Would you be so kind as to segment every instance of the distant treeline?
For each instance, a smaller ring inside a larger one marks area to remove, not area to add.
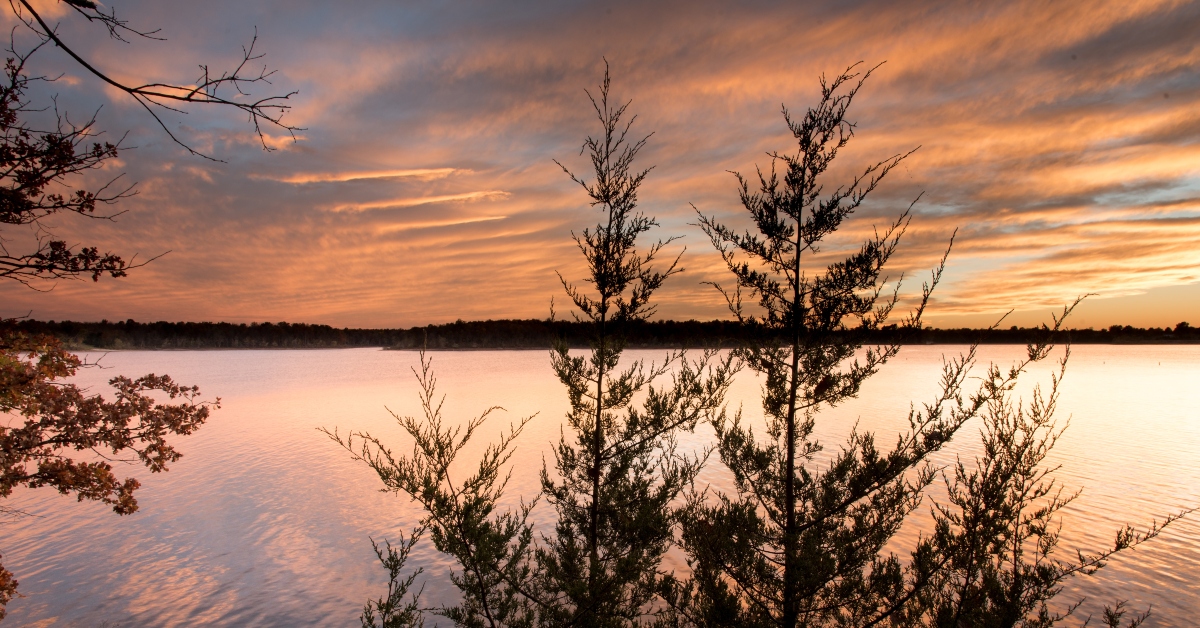
[[[399,349],[481,349],[496,348],[525,349],[548,348],[556,336],[579,348],[588,345],[589,326],[571,321],[513,320],[458,322],[405,329],[352,329],[318,325],[263,322],[246,324],[199,322],[92,322],[17,320],[5,323],[27,332],[54,335],[75,349],[209,349],[381,347]],[[623,331],[630,348],[732,346],[763,339],[751,329],[731,321],[656,321],[627,326]],[[1036,329],[1014,327],[994,330],[962,329],[927,329],[905,334],[891,325],[876,332],[871,342],[901,342],[907,344],[1022,344],[1039,337]],[[1060,340],[1086,344],[1141,344],[1200,343],[1200,330],[1182,322],[1172,328],[1136,328],[1122,325],[1099,330],[1077,329],[1070,331]]]

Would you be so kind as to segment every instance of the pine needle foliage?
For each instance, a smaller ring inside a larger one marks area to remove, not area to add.
[[[382,547],[372,539],[372,546],[376,555],[389,574],[388,590],[385,596],[365,603],[360,619],[362,628],[415,628],[422,625],[424,617],[419,605],[420,590],[410,593],[416,579],[424,570],[418,569],[403,577],[404,566],[413,547],[419,539],[422,531],[418,530],[395,546],[386,541]],[[406,602],[405,595],[411,596]]]
[[[423,351],[420,356],[420,369],[413,369],[419,384],[423,417],[392,415],[413,440],[412,452],[407,456],[395,454],[386,443],[366,432],[351,432],[343,436],[336,430],[324,432],[378,474],[386,490],[409,496],[425,513],[422,525],[428,529],[435,548],[453,558],[459,568],[450,574],[451,581],[460,591],[463,599],[456,605],[430,609],[434,614],[445,616],[460,626],[526,626],[532,621],[527,595],[520,588],[529,584],[532,528],[527,522],[532,503],[512,512],[497,509],[509,476],[502,471],[513,452],[513,443],[533,416],[523,418],[484,451],[473,473],[458,482],[452,478],[460,452],[497,408],[493,407],[460,425],[448,424],[442,413],[444,398],[437,395],[431,360]],[[389,604],[408,553],[420,533],[414,530],[398,555],[378,556],[389,572]],[[370,601],[360,620],[366,625],[373,623]],[[411,578],[402,583],[407,593]]]
[[[661,562],[676,538],[676,504],[701,467],[704,454],[681,454],[675,435],[704,421],[722,421],[724,396],[737,368],[733,356],[706,349],[696,360],[674,351],[658,364],[633,359],[622,366],[623,327],[654,315],[653,295],[666,279],[680,271],[678,255],[660,267],[657,260],[670,238],[639,249],[637,240],[658,223],[637,209],[638,191],[650,169],[636,169],[633,163],[649,137],[630,137],[634,116],[627,116],[628,102],[615,106],[609,99],[610,80],[607,68],[597,96],[588,94],[602,132],[582,143],[595,175],[586,179],[559,165],[582,188],[602,219],[573,237],[586,262],[587,280],[580,287],[559,276],[580,320],[592,328],[590,354],[574,355],[564,340],[551,351],[552,368],[567,391],[570,408],[552,460],[541,469],[541,495],[509,513],[499,509],[508,476],[502,472],[529,417],[514,425],[486,450],[475,474],[462,481],[452,480],[451,470],[461,451],[493,409],[457,428],[443,419],[429,360],[423,353],[418,378],[425,418],[396,417],[415,442],[411,455],[395,455],[384,442],[365,433],[326,433],[377,472],[386,488],[409,496],[426,511],[423,523],[438,550],[451,556],[458,565],[450,577],[463,596],[457,605],[430,610],[460,626],[627,626],[642,623],[667,606],[659,594],[667,581]],[[536,536],[531,514],[542,500],[556,515]],[[400,573],[380,554],[395,584]],[[364,612],[363,624],[374,620]]]
[[[751,345],[739,352],[748,367],[764,377],[763,409],[767,422],[765,440],[737,417],[715,422],[721,461],[732,471],[736,495],[695,495],[685,518],[683,538],[695,572],[691,581],[677,586],[676,608],[688,623],[714,625],[796,626],[862,622],[865,609],[884,607],[904,591],[904,572],[896,557],[882,557],[879,552],[919,502],[921,489],[932,480],[932,471],[921,462],[983,404],[981,399],[962,399],[961,387],[974,357],[973,352],[946,365],[938,398],[909,416],[910,431],[900,436],[891,452],[880,451],[872,434],[855,431],[828,464],[816,464],[824,446],[813,437],[817,414],[857,395],[862,384],[900,350],[898,343],[862,349],[865,337],[885,324],[898,301],[899,280],[885,296],[889,278],[883,273],[911,219],[911,205],[848,257],[821,268],[804,262],[859,209],[888,173],[912,153],[900,154],[867,166],[862,173],[827,193],[828,167],[854,136],[855,126],[845,114],[871,71],[857,72],[854,65],[830,81],[821,78],[821,101],[798,119],[785,108],[783,116],[799,147],[795,154],[773,154],[770,172],[758,172],[756,189],[739,174],[740,198],[757,231],[740,232],[700,213],[700,223],[736,280],[731,290],[718,286],[739,321],[766,329],[777,342]],[[913,310],[900,323],[901,330],[920,330],[922,315],[944,266],[944,256]],[[744,305],[743,293],[754,300]]]
[[[944,502],[933,504],[934,531],[922,547],[938,566],[926,586],[920,590],[910,625],[947,627],[972,626],[983,628],[1048,628],[1074,615],[1084,600],[1069,601],[1057,612],[1049,603],[1061,593],[1063,582],[1076,575],[1093,575],[1115,555],[1158,536],[1168,524],[1193,512],[1195,508],[1167,516],[1162,522],[1153,521],[1141,532],[1130,525],[1118,530],[1111,546],[1099,552],[1076,552],[1071,560],[1057,557],[1062,512],[1081,492],[1069,492],[1053,477],[1059,466],[1047,464],[1047,457],[1067,427],[1057,427],[1054,417],[1070,353],[1069,346],[1059,360],[1057,372],[1051,375],[1048,391],[1036,386],[1026,404],[1005,393],[990,398],[981,420],[982,453],[970,465],[960,459],[942,475],[947,495]],[[1128,611],[1124,600],[1103,609],[1102,625],[1118,628]],[[1149,610],[1131,616],[1124,626],[1135,628],[1149,618]],[[1029,347],[1032,358],[1048,352],[1048,345]],[[1057,327],[1074,306],[1067,307],[1055,321]]]
[[[899,351],[899,344],[863,347],[891,315],[899,299],[899,280],[888,295],[885,269],[909,223],[912,205],[849,256],[820,268],[810,260],[910,151],[872,164],[836,189],[827,182],[829,165],[854,136],[855,126],[845,115],[871,71],[852,66],[829,82],[822,76],[820,102],[797,120],[784,108],[784,118],[799,147],[795,154],[773,154],[769,174],[758,173],[756,188],[738,174],[741,201],[756,230],[740,232],[700,213],[699,221],[735,278],[733,288],[718,286],[736,319],[761,331],[753,336],[777,340],[748,346],[738,352],[747,366],[764,378],[765,439],[736,417],[715,420],[719,457],[732,473],[735,494],[692,493],[681,516],[682,544],[693,572],[688,580],[667,582],[663,591],[673,610],[664,618],[679,626],[1051,626],[1072,613],[1077,605],[1055,615],[1047,607],[1066,577],[1098,570],[1111,555],[1154,537],[1180,513],[1140,533],[1129,527],[1119,532],[1112,549],[1064,563],[1049,558],[1058,540],[1054,516],[1067,502],[1042,462],[1058,435],[1051,421],[1061,375],[1052,379],[1050,395],[1037,394],[1025,413],[1012,399],[1019,377],[1049,355],[1073,304],[1043,330],[1024,358],[1004,370],[992,363],[970,395],[963,389],[976,362],[977,346],[944,363],[938,394],[930,401],[909,411],[907,426],[890,450],[881,450],[873,434],[854,430],[837,451],[828,453],[813,434],[820,413],[858,395],[863,383]],[[934,507],[935,533],[919,539],[905,558],[883,551],[940,473],[928,460],[972,419],[982,419],[985,454],[971,471],[961,462],[947,482],[949,501]],[[910,313],[901,320],[896,338],[921,330],[921,318],[950,254],[947,250]],[[1127,610],[1122,603],[1106,609],[1104,622],[1117,627]],[[1141,624],[1145,614],[1133,617],[1128,626]]]
[[[563,287],[577,309],[576,318],[592,325],[591,355],[572,355],[566,342],[558,341],[551,355],[554,371],[567,390],[571,406],[567,421],[571,433],[564,432],[554,451],[554,471],[542,469],[542,491],[557,513],[556,527],[537,549],[540,590],[553,601],[545,606],[541,620],[548,625],[617,626],[635,624],[653,608],[662,582],[659,566],[675,535],[672,504],[700,470],[702,457],[678,454],[675,433],[693,429],[701,419],[719,419],[724,396],[736,369],[731,356],[706,350],[695,362],[674,351],[658,365],[635,359],[622,368],[623,326],[647,320],[655,311],[650,298],[666,279],[680,271],[677,257],[659,271],[653,264],[670,239],[658,241],[640,251],[636,241],[658,223],[637,209],[637,191],[651,169],[637,170],[632,164],[649,137],[631,138],[629,133],[635,117],[626,117],[628,104],[611,104],[608,68],[597,96],[588,95],[603,133],[583,142],[595,175],[590,182],[558,164],[587,194],[590,205],[601,212],[601,221],[573,237],[588,265],[587,292],[563,279]],[[665,385],[653,384],[667,378]]]
[[[428,611],[461,626],[734,626],[1045,627],[1074,614],[1078,603],[1055,613],[1049,605],[1066,578],[1099,570],[1112,555],[1152,538],[1186,511],[1141,530],[1120,529],[1110,549],[1065,562],[1052,556],[1058,543],[1057,514],[1075,497],[1062,492],[1044,461],[1061,432],[1052,422],[1065,356],[1045,395],[1037,388],[1028,407],[1013,399],[1020,376],[1049,356],[1072,304],[1006,369],[991,363],[969,395],[964,389],[977,361],[977,345],[944,363],[938,391],[931,400],[908,411],[907,425],[888,450],[856,427],[836,451],[827,453],[814,434],[819,414],[858,395],[863,383],[896,355],[907,333],[916,333],[949,254],[943,256],[910,312],[885,337],[898,343],[864,346],[882,330],[899,301],[900,287],[883,273],[910,221],[912,204],[844,259],[818,267],[812,257],[910,152],[876,162],[836,189],[827,184],[829,166],[856,130],[845,114],[870,73],[852,66],[829,82],[822,78],[820,102],[799,119],[782,112],[799,148],[795,154],[772,154],[772,169],[752,183],[738,174],[741,201],[757,230],[740,232],[701,214],[698,220],[736,279],[732,288],[721,289],[735,317],[759,340],[726,355],[707,350],[696,360],[671,352],[661,364],[622,360],[625,329],[654,315],[653,294],[678,268],[679,257],[657,263],[670,238],[639,249],[638,239],[658,224],[637,209],[638,191],[650,170],[633,166],[650,136],[632,136],[628,104],[611,104],[607,68],[597,96],[588,95],[603,132],[582,143],[594,175],[585,179],[559,164],[602,218],[573,237],[588,269],[582,287],[559,276],[578,322],[591,328],[590,352],[574,352],[561,340],[550,353],[553,370],[567,391],[570,407],[551,463],[543,463],[540,495],[510,511],[501,508],[508,476],[504,470],[530,417],[511,425],[483,453],[474,473],[459,481],[460,454],[496,407],[462,424],[445,420],[429,357],[422,351],[418,377],[423,418],[395,417],[414,442],[411,455],[398,455],[366,432],[326,433],[377,472],[386,490],[406,494],[425,511],[421,527],[396,547],[374,548],[389,575],[388,595],[366,604],[362,626],[418,626]],[[458,604],[425,610],[411,589],[418,573],[402,576],[408,554],[426,528],[437,549],[455,560],[450,579],[462,594]],[[705,421],[714,427],[719,458],[732,474],[734,494],[691,488],[710,451],[681,454],[676,435]],[[764,435],[724,409],[726,391],[742,363],[763,377]],[[920,536],[904,558],[884,549],[940,476],[948,496],[932,508],[934,530]],[[973,419],[982,423],[983,455],[940,471],[929,459]],[[1148,614],[1131,616],[1123,602],[1105,609],[1102,621],[1111,628],[1137,628]],[[691,570],[685,577],[667,571],[662,562],[673,546],[683,550]],[[533,514],[540,503],[554,510],[554,520],[537,527]]]

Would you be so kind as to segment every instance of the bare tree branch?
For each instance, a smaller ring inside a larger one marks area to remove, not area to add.
[[[248,96],[247,87],[258,83],[271,84],[270,78],[275,74],[264,66],[256,72],[249,67],[265,56],[255,52],[257,28],[248,46],[242,46],[242,58],[233,68],[216,74],[206,65],[200,65],[201,73],[193,85],[156,82],[136,85],[117,80],[95,66],[78,53],[60,37],[55,26],[51,26],[33,7],[28,0],[9,0],[14,13],[31,30],[45,42],[52,42],[86,70],[109,85],[129,95],[151,115],[159,126],[173,141],[191,154],[215,161],[222,161],[198,151],[175,135],[160,115],[161,110],[187,114],[179,105],[198,104],[232,107],[246,114],[265,151],[274,150],[267,142],[262,126],[269,125],[285,130],[295,141],[295,132],[303,129],[283,122],[283,116],[292,108],[287,102],[297,91],[242,101],[238,96]],[[162,39],[155,36],[159,31],[139,31],[128,26],[126,21],[117,19],[113,11],[106,13],[91,0],[62,0],[87,19],[105,26],[113,38],[124,41],[122,32],[152,39]],[[231,89],[235,94],[226,97],[220,92]]]

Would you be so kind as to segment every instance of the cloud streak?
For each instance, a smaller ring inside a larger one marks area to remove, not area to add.
[[[340,212],[357,212],[373,210],[402,208],[426,205],[473,201],[502,199],[508,197],[509,193],[499,190],[488,190],[412,198],[399,198],[368,202],[343,204],[331,207],[331,211]]]
[[[504,220],[507,216],[481,216],[483,217],[467,218],[454,220],[434,221],[427,221],[407,223],[400,223],[378,227],[378,232],[384,234],[393,233],[418,229],[425,229],[443,227],[449,227],[462,225],[500,220]]]
[[[254,178],[259,178],[294,184],[301,184],[360,181],[366,180],[383,179],[415,178],[421,180],[428,180],[446,177],[460,171],[454,168],[419,168],[415,169],[406,169],[358,172],[310,173],[300,173],[285,175],[255,175]]]

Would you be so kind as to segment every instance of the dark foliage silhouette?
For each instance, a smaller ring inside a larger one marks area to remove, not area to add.
[[[918,591],[919,601],[911,606],[917,624],[934,626],[1033,627],[1052,626],[1074,614],[1083,600],[1071,602],[1057,612],[1048,603],[1062,591],[1062,583],[1072,576],[1095,574],[1113,555],[1156,537],[1165,526],[1196,509],[1173,514],[1141,531],[1129,526],[1117,531],[1112,546],[1100,552],[1077,552],[1068,560],[1057,557],[1061,511],[1080,494],[1070,493],[1052,476],[1057,467],[1047,465],[1045,460],[1065,428],[1056,427],[1054,416],[1070,352],[1069,347],[1060,358],[1058,372],[1051,376],[1049,388],[1034,387],[1029,403],[1023,404],[1004,394],[991,397],[982,418],[982,453],[970,465],[959,459],[949,473],[943,472],[948,497],[933,509],[934,529],[923,548],[939,567],[930,577],[928,586]],[[1127,611],[1124,601],[1105,607],[1102,620],[1106,626],[1118,627]],[[1131,617],[1125,625],[1134,628],[1149,616],[1149,610]],[[1036,357],[1048,347],[1030,346],[1029,355]]]
[[[24,96],[30,82],[45,79],[27,76],[26,63],[34,51],[18,55],[11,47],[5,70],[5,80],[0,86],[0,223],[6,231],[0,233],[0,278],[16,280],[27,285],[36,280],[89,276],[95,281],[105,274],[115,277],[125,276],[130,264],[118,255],[100,252],[96,247],[73,248],[64,241],[53,238],[45,219],[60,213],[70,213],[93,219],[111,219],[113,215],[96,211],[132,194],[130,187],[118,185],[119,176],[95,191],[66,188],[65,179],[85,171],[100,168],[104,162],[117,156],[118,148],[114,143],[97,141],[94,118],[80,125],[73,124],[63,115],[57,115],[57,128],[41,133],[29,125],[23,117],[32,111]],[[32,245],[11,242],[5,237],[14,227],[31,232]]]
[[[856,132],[846,113],[870,72],[852,68],[821,84],[821,101],[801,118],[783,115],[799,146],[795,154],[772,154],[772,169],[753,182],[738,175],[740,195],[755,230],[740,232],[702,214],[698,219],[735,278],[724,294],[746,344],[722,358],[710,350],[694,363],[673,352],[662,365],[620,361],[627,333],[653,315],[652,295],[677,269],[678,260],[653,266],[669,239],[639,250],[636,240],[656,223],[636,210],[637,192],[650,170],[632,167],[647,138],[631,138],[625,105],[610,105],[608,73],[593,104],[604,133],[583,143],[595,175],[589,181],[566,170],[604,218],[573,237],[589,269],[584,288],[562,279],[577,321],[590,331],[589,353],[575,352],[561,339],[551,352],[553,367],[572,405],[535,499],[504,510],[505,468],[531,416],[510,425],[462,481],[460,454],[496,407],[454,428],[444,417],[429,358],[423,351],[417,375],[424,418],[395,417],[414,442],[411,455],[399,455],[365,432],[325,433],[377,472],[386,489],[407,495],[423,508],[431,540],[458,565],[451,575],[462,601],[430,611],[463,626],[1050,626],[1071,615],[1078,605],[1055,612],[1049,607],[1066,578],[1099,570],[1111,556],[1154,537],[1184,512],[1142,530],[1120,529],[1110,549],[1064,561],[1056,558],[1056,513],[1068,503],[1044,462],[1059,433],[1052,422],[1061,372],[1027,404],[1014,400],[1019,378],[1050,355],[1074,304],[1038,330],[1007,330],[1033,337],[1022,360],[973,376],[978,344],[945,363],[937,396],[907,414],[907,426],[888,449],[880,447],[874,434],[856,430],[833,452],[814,437],[821,412],[860,394],[863,384],[923,330],[922,316],[943,271],[948,250],[900,323],[887,323],[900,300],[900,285],[883,274],[910,222],[911,205],[856,249],[833,261],[814,257],[910,152],[874,163],[843,185],[832,187],[827,170]],[[691,489],[706,456],[678,453],[674,436],[704,420],[715,428],[719,458],[732,474],[734,494]],[[402,601],[415,579],[402,576],[406,553],[375,550],[389,573],[389,595],[368,605],[362,624],[374,626],[379,608],[406,609],[400,624],[423,622],[416,595]],[[740,363],[762,376],[765,434],[723,408],[724,394]],[[904,556],[884,550],[940,477],[948,495],[933,505],[933,525]],[[980,423],[983,452],[974,462],[939,470],[930,459],[970,422]],[[1123,603],[1104,609],[1107,626],[1138,626],[1146,614],[1130,617]],[[688,559],[690,574],[674,574],[663,568],[663,558],[677,543]],[[535,513],[542,504],[554,510],[553,531],[535,532]]]
[[[586,193],[592,206],[601,212],[601,222],[573,237],[587,262],[589,292],[563,279],[563,287],[578,311],[574,316],[593,327],[590,356],[572,355],[566,342],[559,342],[552,353],[552,367],[570,395],[571,411],[567,418],[572,433],[564,434],[554,450],[555,469],[542,471],[543,494],[558,514],[555,529],[536,550],[541,593],[552,596],[540,615],[543,624],[591,626],[630,625],[651,613],[663,584],[660,562],[673,541],[674,518],[671,505],[700,469],[702,459],[676,454],[675,431],[693,429],[699,420],[722,416],[722,400],[736,369],[730,357],[720,358],[710,349],[696,362],[689,361],[682,353],[671,353],[659,366],[636,360],[621,369],[620,356],[625,347],[624,326],[648,319],[655,312],[651,297],[667,278],[678,272],[678,256],[659,271],[652,266],[669,239],[638,250],[636,240],[658,223],[636,209],[638,190],[650,169],[637,169],[632,164],[649,137],[629,138],[634,116],[626,119],[628,103],[617,106],[609,102],[609,79],[607,69],[598,96],[590,99],[604,133],[583,143],[583,151],[590,159],[594,175],[590,182],[558,164]],[[671,385],[658,387],[651,383],[669,374]],[[644,390],[646,397],[639,409],[633,399]]]
[[[509,320],[461,321],[402,329],[357,329],[298,323],[137,322],[132,320],[113,322],[40,321],[27,319],[17,322],[19,328],[30,333],[52,335],[72,347],[103,349],[291,348],[381,347],[395,349],[548,349],[561,341],[576,349],[590,347],[590,323],[570,320]],[[627,323],[622,329],[627,348],[681,348],[691,346],[716,346],[731,348],[778,337],[768,329],[726,320],[702,321],[657,320]],[[1027,344],[1045,336],[1040,328],[976,329],[902,329],[895,323],[864,333],[867,344]],[[1104,329],[1068,329],[1073,344],[1187,344],[1200,342],[1200,330],[1182,322],[1172,328],[1139,328],[1117,325]]]
[[[504,468],[529,417],[515,424],[487,449],[474,474],[457,484],[450,480],[450,466],[489,413],[454,429],[444,425],[428,359],[423,355],[419,377],[425,418],[397,417],[415,442],[411,456],[396,456],[378,439],[356,432],[329,435],[376,470],[386,487],[414,498],[427,512],[425,523],[438,550],[451,555],[460,567],[450,576],[463,595],[460,604],[434,611],[463,626],[616,626],[640,623],[663,607],[659,595],[664,583],[660,563],[673,542],[675,501],[700,468],[701,459],[677,453],[675,433],[720,416],[723,397],[735,370],[732,360],[706,350],[697,361],[673,351],[658,365],[637,360],[621,365],[624,328],[653,315],[652,296],[667,278],[678,272],[678,257],[657,268],[654,263],[669,239],[639,250],[637,240],[657,223],[637,210],[637,193],[649,170],[632,165],[647,139],[629,136],[634,119],[610,101],[607,69],[599,92],[591,101],[603,133],[584,142],[583,151],[590,159],[595,177],[589,180],[564,171],[582,187],[602,220],[574,236],[587,268],[586,289],[563,279],[564,288],[577,309],[576,318],[590,329],[590,353],[574,354],[564,340],[551,353],[553,370],[566,388],[571,407],[561,439],[554,448],[554,466],[542,470],[542,495],[513,511],[501,512],[498,506],[505,486]],[[535,535],[530,515],[541,500],[556,513],[552,531]]]
[[[910,220],[909,208],[848,257],[815,270],[803,262],[856,211],[890,171],[911,153],[897,155],[867,166],[860,175],[828,192],[826,169],[854,135],[854,124],[844,116],[871,71],[856,73],[852,68],[821,85],[821,101],[797,120],[785,108],[784,119],[799,145],[797,154],[773,154],[770,174],[758,173],[757,190],[739,174],[741,199],[757,231],[740,233],[700,213],[700,224],[734,275],[735,287],[722,290],[733,314],[743,323],[772,330],[777,341],[750,345],[738,352],[750,368],[764,376],[765,441],[739,418],[715,423],[721,460],[732,471],[737,495],[694,495],[684,522],[683,540],[695,574],[679,587],[675,606],[685,622],[706,625],[824,625],[845,619],[865,624],[898,603],[906,588],[901,561],[881,553],[934,475],[921,462],[984,404],[982,396],[963,400],[960,390],[975,354],[947,364],[939,398],[909,416],[910,432],[901,436],[891,453],[878,450],[873,434],[856,432],[826,466],[815,464],[824,447],[813,437],[818,412],[857,395],[862,383],[898,352],[898,343],[861,349],[869,334],[884,325],[898,301],[899,283],[882,299],[888,278],[882,274]],[[945,263],[944,257],[914,309],[899,326],[902,331],[915,331]],[[742,302],[744,292],[755,301],[748,307]],[[786,168],[781,180],[775,164]]]
[[[379,599],[367,602],[360,617],[362,628],[404,628],[422,626],[424,615],[418,604],[421,591],[411,591],[416,578],[424,571],[419,569],[405,576],[402,575],[409,554],[424,530],[417,530],[407,539],[401,538],[399,545],[394,547],[386,540],[383,548],[372,539],[372,545],[377,557],[388,571],[389,577],[387,594]]]
[[[53,487],[77,497],[111,504],[118,514],[129,514],[138,508],[132,493],[139,485],[136,479],[119,480],[107,460],[76,461],[71,453],[89,450],[118,456],[128,449],[153,472],[163,471],[181,455],[164,440],[169,435],[189,434],[207,419],[210,405],[196,401],[197,390],[175,384],[169,377],[150,375],[133,380],[119,376],[111,380],[117,401],[85,395],[78,387],[61,382],[86,364],[63,348],[61,341],[52,336],[22,331],[12,320],[0,320],[0,410],[7,423],[0,427],[0,498],[9,496],[16,487]],[[129,195],[130,190],[111,181],[96,191],[65,189],[64,178],[95,168],[118,154],[115,144],[95,142],[94,119],[76,126],[60,115],[55,130],[39,132],[25,123],[23,116],[31,112],[23,94],[32,79],[25,72],[25,66],[28,54],[10,53],[0,91],[0,220],[0,277],[34,287],[37,281],[88,276],[97,281],[104,273],[118,278],[137,265],[93,247],[73,248],[53,238],[43,220],[61,212],[92,218],[112,217],[96,210]],[[0,566],[0,619],[18,584],[11,573]],[[6,238],[13,228],[30,230],[33,244],[23,249]],[[158,404],[151,395],[156,392],[184,403]],[[0,514],[17,515],[6,508]]]
[[[1038,395],[1024,414],[1011,399],[1018,379],[1032,364],[1047,358],[1070,307],[1028,347],[1027,358],[1005,369],[990,365],[975,393],[963,391],[976,360],[977,345],[944,365],[939,395],[907,415],[908,428],[889,450],[881,449],[874,435],[854,429],[838,450],[827,453],[814,434],[820,413],[858,395],[863,383],[897,353],[900,344],[865,346],[880,330],[898,302],[899,281],[889,291],[884,269],[909,223],[911,206],[845,258],[812,263],[829,235],[837,231],[908,152],[871,164],[850,181],[834,187],[826,170],[856,132],[845,113],[872,70],[858,71],[854,65],[830,81],[821,80],[821,101],[798,119],[784,109],[784,118],[799,147],[795,154],[772,154],[772,169],[752,183],[738,175],[742,202],[755,228],[742,233],[701,214],[700,223],[734,276],[734,287],[722,290],[733,314],[747,325],[771,331],[737,353],[764,381],[765,434],[758,434],[739,418],[715,421],[720,458],[733,474],[735,495],[694,493],[682,518],[684,547],[693,571],[690,579],[673,584],[674,620],[681,624],[709,626],[980,626],[1052,625],[1056,619],[1045,607],[1065,577],[1099,568],[1108,556],[1155,536],[1162,526],[1120,532],[1111,552],[1079,557],[1078,565],[1047,562],[1057,537],[1046,528],[1065,502],[1053,494],[1052,470],[1040,466],[1053,439],[1051,417],[1057,393],[1057,378],[1047,399]],[[928,459],[974,418],[984,422],[985,454],[974,473],[961,466],[948,481],[951,499],[936,510],[937,534],[920,539],[907,558],[883,551],[939,474]],[[944,256],[909,314],[890,330],[901,336],[920,331],[922,314],[945,268]]]

